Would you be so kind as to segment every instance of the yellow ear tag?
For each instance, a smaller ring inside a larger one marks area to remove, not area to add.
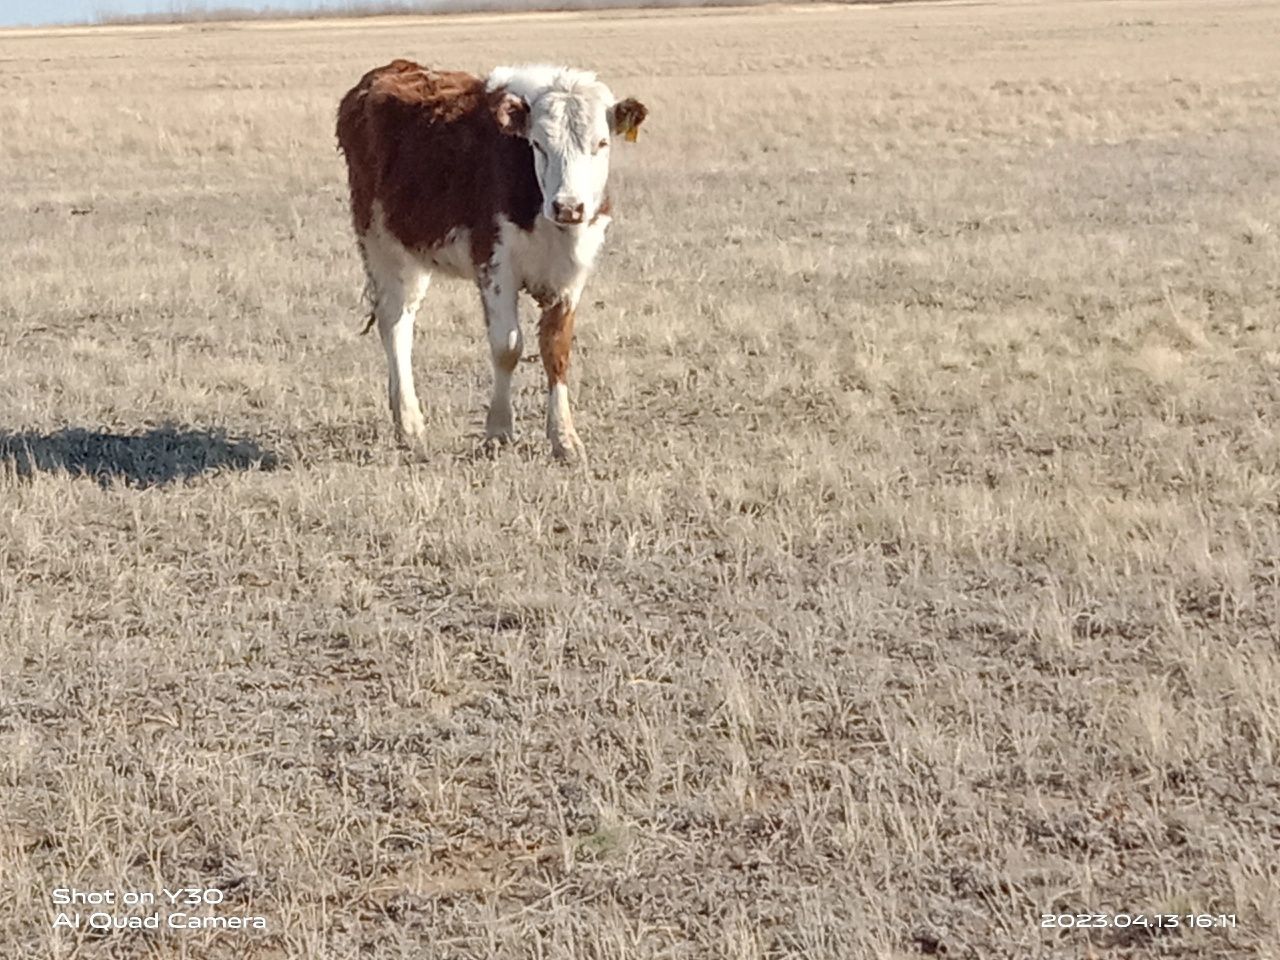
[[[624,137],[627,142],[634,142],[637,140],[638,132],[638,127],[633,126],[626,131]]]

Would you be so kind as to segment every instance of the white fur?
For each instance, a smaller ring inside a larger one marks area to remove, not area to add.
[[[519,324],[518,295],[519,288],[510,264],[496,256],[480,286],[494,375],[494,388],[486,420],[486,438],[506,443],[515,437],[513,406],[511,399],[511,386],[513,374],[523,351],[523,337]]]
[[[587,83],[599,83],[594,72],[550,64],[526,64],[515,66],[498,66],[491,71],[486,82],[486,89],[490,91],[503,87],[530,103],[542,92],[560,80],[565,79]]]
[[[374,314],[388,362],[388,397],[397,433],[404,439],[414,439],[423,433],[424,423],[415,388],[411,359],[414,322],[418,307],[429,285],[430,276],[418,258],[405,249],[385,228],[384,212],[379,204],[374,203],[372,227],[361,239],[367,269],[373,282]]]
[[[551,387],[548,398],[546,432],[551,442],[554,456],[560,458],[582,454],[582,445],[574,427],[570,410],[567,384],[560,382]]]
[[[518,282],[542,299],[563,301],[575,306],[603,245],[611,218],[601,214],[593,224],[562,228],[544,218],[538,218],[532,231],[525,231],[506,220],[502,220],[495,262],[508,266]]]
[[[604,199],[609,170],[609,111],[616,102],[614,95],[592,72],[544,65],[498,68],[490,73],[486,86],[491,90],[503,87],[529,104],[529,122],[526,136],[533,148],[536,173],[543,198],[543,217],[554,219],[557,202],[570,209],[581,205],[584,223],[594,218]]]
[[[425,252],[425,257],[433,271],[437,271],[446,275],[466,279],[476,279],[476,272],[471,253],[471,238],[469,230],[462,228],[449,231],[444,240],[440,245]]]

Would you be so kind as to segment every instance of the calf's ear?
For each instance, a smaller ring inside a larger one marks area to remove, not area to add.
[[[648,109],[640,102],[632,98],[627,98],[617,102],[609,109],[608,120],[611,133],[616,136],[620,135],[630,142],[634,142],[637,137],[638,129],[648,115]]]
[[[504,134],[522,137],[527,136],[529,125],[529,105],[525,100],[503,89],[497,89],[490,94],[489,105],[498,127]]]

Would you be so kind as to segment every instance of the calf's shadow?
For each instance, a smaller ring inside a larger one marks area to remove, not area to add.
[[[105,488],[117,483],[143,488],[162,485],[215,472],[273,470],[280,465],[279,457],[253,440],[230,436],[221,429],[187,428],[166,424],[141,433],[123,433],[70,427],[47,433],[0,431],[0,470],[10,463],[19,477],[30,479],[39,473],[61,473],[91,478]]]

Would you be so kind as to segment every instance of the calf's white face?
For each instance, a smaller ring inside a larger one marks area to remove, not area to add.
[[[495,115],[503,132],[526,138],[531,145],[535,172],[542,196],[542,216],[564,227],[594,221],[604,200],[608,178],[611,143],[618,135],[632,141],[648,110],[635,99],[616,101],[606,86],[598,81],[577,81],[542,91],[530,102],[508,90],[494,107]]]
[[[605,104],[598,98],[551,93],[537,100],[531,111],[528,137],[533,150],[535,170],[543,198],[543,216],[560,224],[572,224],[591,221],[603,200],[608,178],[610,135]]]

